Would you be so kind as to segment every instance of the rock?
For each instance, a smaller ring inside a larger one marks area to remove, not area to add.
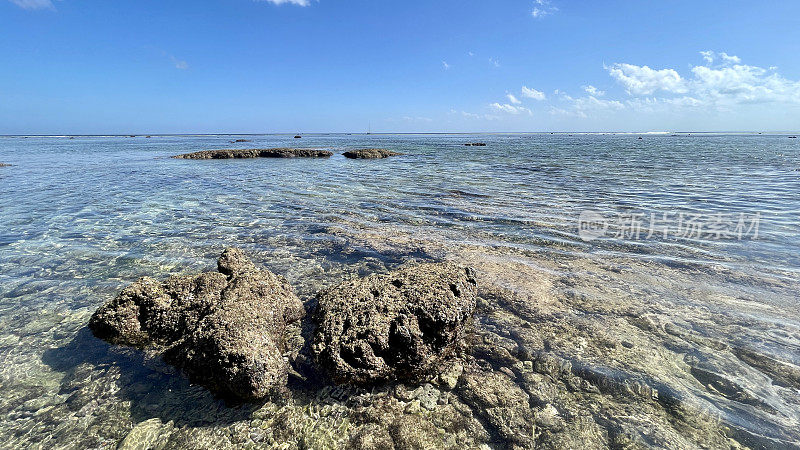
[[[142,422],[135,426],[117,446],[117,450],[145,450],[157,448],[163,448],[164,439],[163,435],[168,434],[169,428],[171,428],[171,422],[165,427],[159,418],[153,418]]]
[[[347,281],[318,295],[318,305],[312,317],[317,324],[312,351],[319,365],[338,383],[368,384],[396,380],[412,383],[426,381],[440,372],[461,347],[476,305],[477,291],[474,271],[449,263],[426,263],[400,269],[391,273]]]
[[[439,374],[438,380],[440,384],[450,390],[455,388],[461,375],[463,371],[463,365],[457,362],[455,362],[449,366],[446,370]]]
[[[535,418],[530,405],[530,399],[527,393],[505,375],[493,372],[477,372],[464,373],[459,388],[459,393],[463,401],[469,405],[488,422],[505,441],[526,448],[532,448],[534,443]]]
[[[398,417],[389,427],[389,433],[393,441],[395,449],[430,449],[443,447],[443,437],[431,422],[422,418],[418,415],[404,415]]]
[[[332,152],[326,150],[310,149],[284,148],[274,148],[270,149],[233,149],[209,150],[190,153],[173,156],[173,158],[180,159],[237,159],[260,158],[291,158],[295,157],[318,158],[323,158],[333,156]]]
[[[486,143],[482,143],[478,142],[479,143],[467,143],[463,145],[468,146],[480,146],[482,147],[487,145]]]
[[[250,140],[246,139],[236,139],[232,141],[229,142],[234,143],[240,143],[251,142]]]
[[[296,139],[300,139],[303,137],[299,135],[295,135],[294,138]]]
[[[286,324],[299,320],[304,314],[303,305],[286,280],[264,269],[259,269],[238,249],[229,248],[224,251],[218,262],[218,271],[191,276],[173,276],[162,282],[145,277],[125,289],[114,299],[97,310],[91,318],[89,326],[96,336],[114,344],[142,347],[153,347],[163,353],[165,361],[183,370],[192,381],[206,386],[216,392],[246,400],[264,398],[273,388],[285,385],[289,371],[282,356]]]
[[[354,450],[391,450],[395,448],[393,440],[386,428],[374,424],[370,424],[365,426],[350,438],[347,448]]]
[[[389,157],[403,155],[400,153],[384,149],[359,149],[357,150],[352,150],[344,152],[343,156],[350,159],[380,159]]]
[[[9,167],[12,165],[10,164],[0,163],[0,167]]]

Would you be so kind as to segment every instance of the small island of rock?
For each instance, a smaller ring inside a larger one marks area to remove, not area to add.
[[[360,149],[356,150],[352,150],[344,152],[343,156],[350,159],[379,159],[402,155],[401,153],[396,152],[384,149]]]
[[[332,152],[326,150],[310,149],[288,148],[274,148],[270,149],[231,149],[211,150],[201,151],[173,156],[173,158],[180,159],[194,159],[198,160],[213,159],[236,159],[259,158],[324,158],[332,156]]]
[[[165,361],[182,370],[191,381],[205,386],[218,393],[246,400],[258,400],[286,384],[288,379],[288,366],[282,355],[287,324],[298,320],[305,315],[303,304],[285,279],[265,269],[258,268],[238,249],[228,248],[218,260],[218,271],[186,276],[173,276],[162,282],[146,277],[126,288],[115,298],[99,308],[90,319],[89,327],[96,336],[113,344],[149,348],[161,352]]]
[[[9,167],[12,165],[10,164],[0,163],[0,167]]]

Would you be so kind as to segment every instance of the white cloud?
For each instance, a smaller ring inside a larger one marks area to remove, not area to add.
[[[583,88],[585,92],[592,96],[599,97],[599,96],[603,96],[605,95],[605,91],[600,90],[592,85],[588,85]]]
[[[558,11],[558,8],[552,5],[550,0],[534,0],[534,7],[531,12],[532,18],[541,18],[554,13]]]
[[[523,114],[524,113],[528,114],[532,114],[531,110],[527,108],[520,106],[516,106],[509,104],[492,103],[490,106],[493,110],[510,114],[515,115]]]
[[[448,70],[452,67],[446,61],[442,61],[442,63],[444,70]]]
[[[14,4],[24,9],[34,10],[35,9],[55,9],[55,8],[51,0],[9,0]]]
[[[800,102],[800,82],[786,79],[766,69],[754,66],[736,64],[728,67],[713,68],[705,66],[696,66],[691,69],[694,77],[691,81],[691,92],[696,96],[709,102],[717,104],[724,103],[756,103],[779,102]]]
[[[491,121],[498,120],[501,118],[499,116],[490,114],[477,114],[464,111],[460,111],[451,109],[450,113],[455,115],[459,115],[465,119],[478,120],[487,120]]]
[[[514,95],[509,93],[506,97],[508,98],[511,103],[517,105],[522,103],[521,101],[517,99]]]
[[[264,1],[277,5],[288,4],[292,4],[305,7],[306,6],[310,5],[310,0],[255,0],[258,1]]]
[[[175,68],[181,70],[185,70],[189,69],[189,66],[187,62],[179,59],[174,56],[171,55],[170,58]]]
[[[675,69],[666,69],[656,70],[646,66],[640,66],[623,63],[616,63],[611,66],[606,68],[611,76],[617,80],[627,91],[630,95],[650,95],[657,91],[662,91],[678,93],[686,92],[685,82]]]
[[[545,93],[534,89],[523,86],[521,91],[523,96],[527,98],[531,98],[532,99],[541,101],[546,99]]]
[[[800,103],[800,81],[789,80],[774,72],[774,68],[767,69],[743,64],[741,58],[722,52],[704,51],[700,53],[707,64],[691,67],[691,78],[682,78],[675,69],[654,70],[646,66],[637,66],[629,64],[615,64],[608,69],[610,75],[614,78],[633,96],[647,96],[661,91],[667,97],[658,99],[659,104],[696,107],[702,105],[729,108],[736,104],[759,103]],[[677,97],[669,97],[670,94],[685,94]]]
[[[497,59],[493,58],[489,58],[489,62],[495,67],[500,67],[500,63]]]
[[[561,98],[567,104],[560,108],[556,107],[551,107],[550,114],[555,115],[576,116],[574,117],[586,118],[598,114],[602,114],[607,115],[609,112],[622,110],[626,108],[626,104],[616,100],[609,100],[599,99],[591,95],[586,97],[574,98],[565,94]]]
[[[724,52],[717,53],[713,51],[701,51],[700,53],[708,65],[714,64],[717,60],[721,60],[721,65],[727,66],[728,65],[741,64],[741,59],[737,56],[729,55]]]

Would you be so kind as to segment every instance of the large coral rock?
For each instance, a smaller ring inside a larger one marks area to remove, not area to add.
[[[239,249],[226,249],[218,261],[218,271],[191,276],[173,276],[162,282],[145,277],[125,289],[114,299],[98,309],[92,317],[89,326],[96,336],[115,344],[143,347],[153,347],[163,351],[165,360],[183,370],[193,382],[200,383],[222,394],[231,394],[242,399],[251,400],[265,397],[271,389],[286,384],[288,369],[282,356],[286,325],[304,316],[303,305],[286,280],[264,269],[258,269]]]
[[[347,281],[318,295],[318,305],[313,317],[317,325],[312,350],[320,366],[338,383],[373,383],[395,380],[418,382],[428,379],[443,368],[446,361],[454,356],[462,345],[476,305],[477,289],[473,270],[449,263],[427,263],[400,269],[391,273]]]

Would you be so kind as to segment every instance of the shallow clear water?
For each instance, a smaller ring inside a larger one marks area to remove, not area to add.
[[[619,286],[678,325],[733,348],[744,347],[797,368],[800,358],[800,142],[785,136],[669,135],[546,135],[362,136],[247,136],[252,142],[230,145],[231,136],[26,138],[0,137],[0,162],[13,164],[0,169],[0,385],[0,440],[18,446],[108,446],[123,438],[133,425],[154,417],[172,421],[176,435],[211,425],[232,431],[253,421],[247,413],[220,405],[206,393],[133,350],[111,348],[87,335],[85,325],[93,310],[142,275],[159,277],[209,269],[224,246],[245,248],[255,260],[289,279],[304,300],[349,274],[386,270],[410,259],[457,259],[481,266],[496,284],[523,292],[526,288],[511,264],[522,264],[554,277],[579,276],[578,290],[594,290],[599,303],[623,302],[624,298],[596,286]],[[797,389],[775,391],[769,376],[747,388],[748,394],[769,405],[767,416],[740,408],[741,398],[718,392],[698,394],[704,381],[686,388],[725,423],[785,443],[796,442],[800,405]],[[170,155],[214,148],[264,148],[295,146],[334,149],[331,159],[175,160]],[[586,209],[598,212],[611,226],[601,238],[588,241],[579,236],[579,218]],[[648,234],[648,222],[638,237],[613,235],[632,217],[649,219],[652,213],[673,231]],[[352,161],[341,156],[342,149],[384,147],[406,154],[385,160]],[[691,218],[709,228],[715,219],[734,230],[741,219],[745,227],[721,237],[708,232],[697,235],[680,228]],[[204,418],[197,417],[196,399],[205,405]],[[463,147],[463,143],[485,141],[486,147]],[[701,311],[713,319],[699,319],[687,311]],[[77,392],[83,399],[71,406]],[[712,317],[726,318],[721,326]]]

